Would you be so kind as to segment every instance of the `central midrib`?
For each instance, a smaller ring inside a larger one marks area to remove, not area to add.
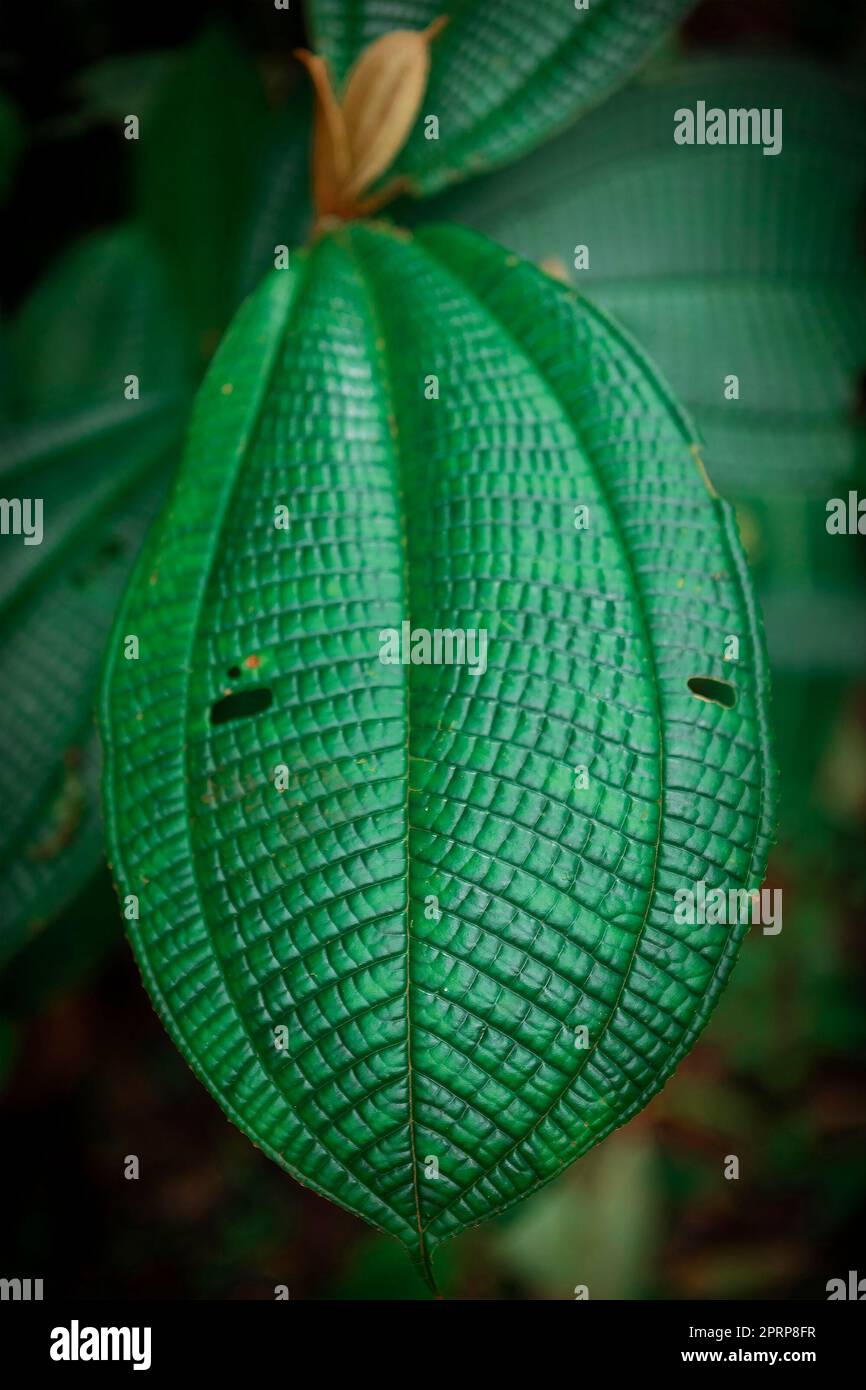
[[[418,1239],[418,1256],[426,1277],[434,1283],[422,1212],[416,1135],[413,1063],[413,1032],[411,1007],[412,969],[412,950],[410,873],[410,756],[412,723],[410,667],[401,667],[404,673],[405,747],[405,795],[403,807],[405,829],[404,848],[405,880],[405,928],[406,944],[405,967],[406,982],[405,995],[407,1088],[408,1123],[412,1186]],[[357,253],[350,233],[339,240],[353,259],[367,307],[374,355],[381,362],[380,389],[391,440],[391,454],[394,465],[402,556],[402,618],[411,622],[412,604],[407,500],[403,474],[403,452],[400,446],[398,418],[391,382],[391,366],[386,335],[374,288]]]

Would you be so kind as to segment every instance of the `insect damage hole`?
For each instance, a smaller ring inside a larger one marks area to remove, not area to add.
[[[736,703],[737,695],[734,686],[729,682],[709,676],[693,676],[688,678],[687,685],[690,691],[699,699],[717,704],[725,708],[733,708]]]
[[[273,691],[266,687],[258,687],[229,694],[215,701],[211,707],[210,718],[211,725],[219,725],[258,714],[269,708],[273,702]]]

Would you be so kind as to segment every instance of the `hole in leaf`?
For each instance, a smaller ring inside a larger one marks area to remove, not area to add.
[[[223,697],[213,703],[210,713],[210,721],[212,725],[222,724],[257,714],[269,708],[273,701],[273,694],[270,688],[260,687],[253,689],[239,691]]]
[[[693,676],[687,679],[688,688],[697,698],[720,705],[725,708],[733,708],[736,703],[736,691],[733,685],[729,682],[708,676]]]
[[[238,665],[234,665],[229,668],[227,673],[230,678],[237,679],[241,676],[241,670]]]

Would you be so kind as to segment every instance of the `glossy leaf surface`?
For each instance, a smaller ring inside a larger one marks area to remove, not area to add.
[[[240,313],[202,386],[178,483],[143,552],[114,632],[102,701],[107,827],[121,901],[136,898],[128,930],[148,987],[170,1033],[229,1116],[288,1172],[401,1239],[426,1271],[440,1241],[506,1207],[551,1177],[646,1103],[692,1044],[729,973],[744,927],[676,923],[673,893],[692,885],[757,886],[763,876],[773,804],[761,638],[730,511],[708,488],[689,426],[645,359],[599,311],[492,243],[450,227],[409,235],[357,223],[323,239],[265,282]],[[488,634],[485,663],[383,664],[383,634],[401,626]],[[696,698],[687,682],[697,674],[725,683],[734,703]],[[740,636],[740,662],[723,661],[727,633]]]

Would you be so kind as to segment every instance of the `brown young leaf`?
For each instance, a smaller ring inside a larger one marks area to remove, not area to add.
[[[348,77],[342,102],[336,96],[326,60],[303,49],[295,52],[309,73],[315,90],[315,125],[313,159],[313,193],[317,219],[367,217],[402,190],[404,181],[397,178],[365,199],[362,195],[387,169],[403,147],[417,116],[429,76],[430,44],[448,21],[442,16],[422,31],[395,31],[375,41],[359,56]]]
[[[430,44],[447,21],[442,17],[422,32],[402,30],[389,33],[373,43],[360,55],[349,74],[342,104],[350,146],[352,171],[347,193],[354,197],[371,185],[390,165],[405,143],[417,116],[427,83],[430,64]]]
[[[325,59],[299,48],[294,54],[306,67],[314,86],[315,98],[315,118],[312,173],[314,203],[319,216],[343,215],[346,188],[351,172],[351,156],[343,111],[335,96],[327,63]]]

